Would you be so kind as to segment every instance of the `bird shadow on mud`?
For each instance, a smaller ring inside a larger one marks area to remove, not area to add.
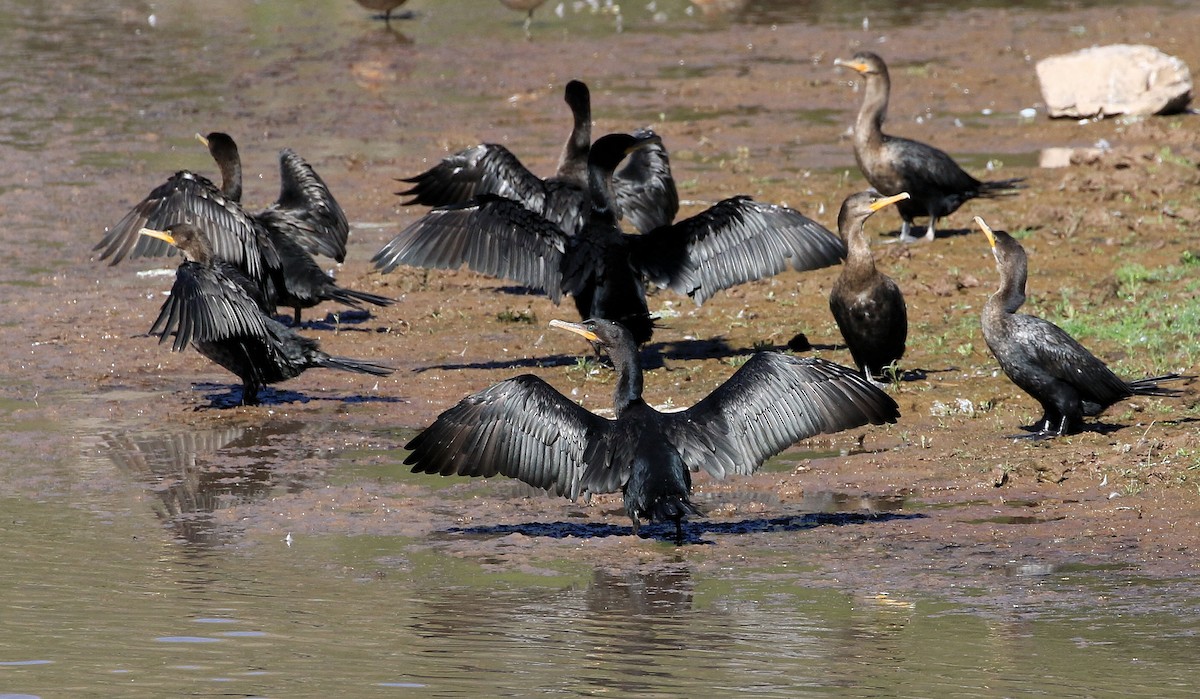
[[[641,538],[681,544],[711,544],[715,542],[704,538],[704,534],[725,535],[736,535],[807,530],[821,526],[836,526],[917,519],[927,517],[923,514],[849,512],[845,513],[811,513],[765,518],[756,518],[733,521],[689,521],[684,525],[682,542],[677,539],[675,525],[669,522],[642,525],[637,535]],[[617,536],[633,536],[632,527],[612,524],[561,522],[537,522],[448,528],[446,533],[486,536],[501,536],[515,533],[533,537],[589,539]]]
[[[266,407],[290,404],[303,404],[315,401],[333,401],[346,404],[367,403],[407,403],[405,399],[392,396],[355,394],[335,396],[311,396],[295,391],[265,387],[259,393],[257,407]],[[210,403],[206,406],[197,406],[196,410],[225,409],[242,406],[243,387],[234,385],[210,383],[193,384],[193,390],[201,392]]]
[[[1041,432],[1039,423],[1016,426],[1022,433],[1012,433],[1000,435],[1003,440],[1026,441],[1041,444],[1048,446],[1053,445],[1057,440],[1068,439],[1073,435],[1061,435]],[[1137,425],[1108,423],[1098,420],[1092,420],[1085,423],[1078,434],[1091,433],[1106,436],[1119,431],[1131,428],[1141,427],[1145,429],[1146,425]],[[1155,424],[1179,426],[1191,423],[1200,423],[1200,418],[1181,417],[1168,420],[1158,420]]]
[[[666,361],[687,361],[703,359],[721,359],[754,352],[749,349],[744,350],[733,348],[722,338],[700,340],[687,340],[646,344],[639,353],[642,368],[647,371],[665,368],[670,369]],[[578,354],[563,354],[489,361],[440,364],[414,368],[413,373],[422,373],[433,370],[513,370],[535,368],[549,368],[577,365],[581,359],[597,356],[585,350]],[[605,358],[597,360],[606,365],[611,366]]]

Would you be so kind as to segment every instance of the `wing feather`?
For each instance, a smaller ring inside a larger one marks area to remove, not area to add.
[[[575,404],[538,377],[526,374],[509,379],[468,397],[444,412],[427,428],[405,445],[411,452],[404,461],[415,472],[487,477],[501,474],[572,499],[586,492],[581,483],[588,458],[603,457],[588,447],[602,440],[613,424]]]
[[[818,223],[790,208],[756,202],[748,197],[740,196],[724,200],[696,215],[665,228],[659,228],[644,236],[630,236],[634,262],[652,282],[691,296],[699,304],[720,290],[749,281],[774,275],[790,267],[798,271],[812,270],[836,264],[845,258],[846,248],[840,238]]]
[[[379,270],[387,272],[402,264],[417,267],[455,269],[465,264],[474,271],[495,277],[509,279],[546,292],[556,302],[561,299],[561,262],[565,245],[565,236],[559,228],[516,202],[492,195],[484,195],[465,204],[451,205],[435,209],[405,229],[382,248],[371,260]]]
[[[349,224],[344,212],[325,183],[308,162],[288,147],[280,151],[281,192],[276,203],[255,215],[260,221],[285,233],[313,256],[319,254],[344,262],[349,231]]]
[[[686,411],[666,415],[668,438],[679,447],[684,461],[692,471],[703,469],[719,479],[727,474],[751,474],[767,459],[800,440],[820,434],[829,434],[864,425],[895,422],[899,415],[898,406],[892,398],[853,370],[819,358],[802,358],[771,352],[755,354],[728,380],[707,397]]]

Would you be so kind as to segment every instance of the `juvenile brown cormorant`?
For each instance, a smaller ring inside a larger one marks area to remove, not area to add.
[[[829,306],[856,365],[868,376],[885,376],[885,368],[892,365],[904,355],[907,333],[906,305],[901,291],[893,279],[877,270],[864,229],[865,220],[880,208],[909,198],[905,192],[887,198],[872,190],[853,194],[844,201],[838,216],[838,229],[847,247],[847,257],[830,294]]]
[[[966,201],[978,197],[989,198],[1014,194],[1023,178],[981,182],[966,172],[945,152],[924,143],[883,133],[881,129],[889,100],[890,80],[886,65],[881,57],[871,52],[858,52],[849,60],[836,59],[834,64],[855,70],[865,78],[864,98],[854,126],[854,153],[861,171],[872,187],[884,195],[894,195],[904,191],[910,194],[910,200],[896,204],[902,219],[900,240],[906,242],[917,240],[909,234],[915,217],[928,216],[929,222],[924,239],[934,240],[937,218],[952,214]]]
[[[818,358],[800,358],[772,352],[757,353],[711,394],[685,411],[660,414],[642,399],[643,377],[634,339],[621,324],[593,319],[579,324],[553,320],[550,325],[577,333],[608,353],[617,375],[612,421],[589,412],[536,376],[522,374],[468,397],[449,409],[405,446],[412,451],[405,461],[416,472],[472,476],[505,475],[572,499],[620,490],[636,536],[640,520],[675,520],[677,540],[682,541],[682,519],[701,513],[690,500],[691,472],[703,470],[718,480],[730,474],[745,475],[754,472],[768,458],[799,440],[865,425],[894,422],[900,413],[893,399],[852,370]]]
[[[399,180],[414,185],[399,195],[412,197],[405,205],[417,204],[434,207],[465,203],[478,195],[489,193],[517,201],[572,234],[577,233],[585,221],[588,206],[587,187],[587,164],[591,141],[590,91],[585,83],[572,79],[566,86],[563,97],[573,113],[573,128],[564,146],[555,176],[543,180],[531,172],[504,145],[480,144],[447,157],[434,167],[416,176]],[[613,191],[620,216],[642,233],[671,223],[678,213],[679,203],[667,153],[661,143],[651,143],[629,155],[626,165],[614,174]],[[653,131],[641,130],[634,135],[651,136]]]
[[[204,356],[237,375],[243,382],[242,405],[258,404],[258,391],[264,386],[296,377],[307,369],[320,367],[383,376],[393,373],[391,368],[370,362],[331,356],[320,350],[317,341],[302,336],[262,312],[261,288],[236,266],[216,256],[207,235],[201,228],[189,223],[176,223],[164,231],[141,229],[139,234],[160,240],[179,249],[185,258],[178,269],[172,289],[149,333],[159,335],[161,344],[174,335],[172,350],[181,351],[191,344]]]
[[[204,231],[216,256],[232,263],[260,285],[268,314],[277,306],[293,307],[295,324],[299,324],[301,309],[312,307],[323,301],[334,301],[359,309],[363,303],[383,306],[395,303],[391,298],[340,287],[322,270],[309,253],[314,251],[343,261],[349,228],[344,213],[310,165],[290,149],[280,151],[281,190],[278,202],[259,212],[247,213],[240,205],[243,190],[241,160],[236,144],[227,134],[216,132],[196,137],[208,147],[223,176],[220,189],[204,177],[185,171],[178,172],[137,205],[95,247],[102,250],[101,259],[111,256],[113,265],[127,256],[173,255],[175,249],[156,239],[138,235],[141,228],[164,229],[176,223],[188,221]]]
[[[780,273],[790,266],[800,272],[836,264],[845,256],[845,246],[836,235],[792,209],[755,202],[746,196],[727,199],[691,218],[638,235],[622,233],[618,225],[611,188],[613,171],[627,154],[660,141],[656,135],[609,134],[594,142],[589,155],[590,205],[586,223],[577,235],[572,235],[517,202],[493,195],[481,195],[468,204],[439,207],[405,229],[377,253],[372,261],[384,273],[401,264],[429,268],[457,268],[464,263],[479,273],[510,279],[544,292],[557,303],[563,294],[572,295],[581,318],[601,318],[625,323],[639,344],[650,340],[653,325],[645,299],[646,281],[689,295],[699,304],[723,288]]]
[[[1083,431],[1083,416],[1097,416],[1114,403],[1136,395],[1172,396],[1179,392],[1157,386],[1160,381],[1184,378],[1173,374],[1127,382],[1116,375],[1101,361],[1058,326],[1041,318],[1016,312],[1024,303],[1028,270],[1026,254],[1021,244],[1004,231],[994,231],[978,216],[974,220],[989,240],[1000,274],[1000,287],[985,304],[982,315],[982,330],[986,343],[1004,372],[1014,383],[1040,403],[1044,412],[1042,417],[1028,429],[1037,437],[1069,435]]]

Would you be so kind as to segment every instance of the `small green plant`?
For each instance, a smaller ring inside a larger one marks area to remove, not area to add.
[[[533,325],[537,324],[537,316],[529,309],[519,311],[505,310],[497,314],[497,320],[504,323],[509,323]]]

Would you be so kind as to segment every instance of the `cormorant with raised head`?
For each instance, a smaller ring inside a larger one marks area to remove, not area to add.
[[[164,231],[141,229],[139,234],[160,240],[179,249],[186,259],[178,268],[173,287],[149,333],[159,335],[161,344],[174,335],[172,350],[181,351],[191,344],[204,356],[237,375],[243,382],[242,405],[258,404],[258,392],[263,386],[296,377],[307,369],[320,367],[383,376],[393,373],[391,368],[370,362],[331,356],[320,350],[317,341],[304,337],[262,312],[261,288],[235,265],[216,256],[206,232],[192,223],[175,223]]]
[[[830,294],[829,306],[855,363],[866,377],[885,376],[885,369],[900,359],[905,351],[907,332],[906,306],[902,292],[894,280],[877,270],[864,229],[865,220],[881,208],[908,198],[907,192],[887,197],[872,190],[851,195],[845,200],[839,212],[838,221],[839,232],[847,247],[847,257]]]
[[[937,218],[950,215],[969,199],[980,197],[989,198],[1013,194],[1024,178],[983,182],[966,173],[947,153],[924,143],[883,133],[882,129],[889,98],[890,80],[886,64],[876,53],[857,52],[851,60],[836,59],[834,64],[854,70],[865,78],[864,98],[854,126],[854,153],[861,171],[871,186],[886,196],[909,192],[910,200],[896,204],[902,219],[900,240],[906,242],[917,240],[909,233],[915,217],[927,216],[929,220],[924,239],[934,240]]]
[[[445,158],[437,165],[418,175],[400,180],[414,185],[398,195],[412,197],[405,205],[419,204],[434,207],[465,203],[482,194],[493,194],[517,201],[556,224],[565,232],[575,235],[585,222],[588,206],[587,162],[591,144],[590,88],[579,80],[570,80],[566,86],[563,98],[573,113],[573,128],[564,146],[555,175],[544,180],[532,173],[505,146],[487,143],[468,148]],[[614,173],[613,190],[620,216],[642,233],[671,223],[678,213],[679,201],[667,153],[661,142],[649,144],[629,155],[625,166]],[[651,136],[653,131],[641,130],[634,135]]]
[[[457,268],[463,264],[480,273],[513,280],[546,293],[557,303],[563,294],[572,294],[581,318],[601,318],[625,323],[639,344],[651,339],[653,324],[645,298],[646,281],[689,295],[699,304],[722,289],[779,273],[790,267],[802,272],[836,264],[846,255],[843,241],[822,226],[792,209],[755,202],[748,197],[731,197],[690,218],[638,235],[621,232],[612,194],[612,173],[627,154],[660,142],[656,135],[609,134],[597,140],[590,149],[588,170],[590,202],[587,222],[575,236],[513,200],[486,194],[466,204],[437,208],[405,229],[376,254],[372,262],[385,273],[402,264],[430,268]]]
[[[1158,386],[1159,382],[1183,378],[1173,374],[1127,382],[1116,375],[1101,361],[1058,326],[1041,318],[1016,312],[1024,303],[1028,269],[1026,253],[1020,243],[1004,231],[994,231],[978,216],[975,221],[989,241],[1000,275],[1000,287],[985,304],[982,315],[982,330],[986,343],[1004,372],[1014,383],[1041,404],[1044,414],[1035,424],[1027,428],[1036,437],[1069,435],[1083,431],[1083,416],[1096,416],[1115,403],[1135,395],[1172,396],[1179,392]]]
[[[701,514],[690,498],[691,472],[703,470],[715,478],[751,474],[766,460],[799,440],[870,424],[893,423],[900,414],[893,399],[852,370],[818,358],[802,358],[771,352],[757,353],[711,394],[685,411],[661,414],[642,399],[643,377],[633,336],[620,324],[595,318],[578,324],[554,320],[550,325],[579,334],[610,355],[617,377],[614,399],[615,419],[605,419],[585,409],[534,375],[519,375],[463,399],[407,444],[411,452],[404,461],[416,472],[471,476],[505,475],[569,498],[621,491],[636,536],[641,519],[675,521],[677,542],[683,541],[682,519]]]

